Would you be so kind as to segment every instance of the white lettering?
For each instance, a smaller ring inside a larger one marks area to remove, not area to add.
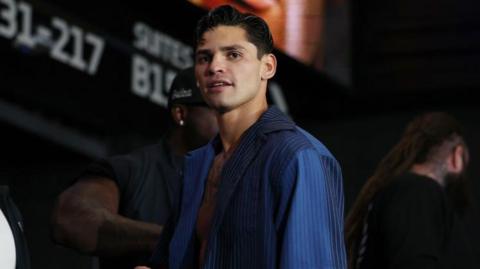
[[[29,47],[32,48],[35,46],[35,42],[34,38],[32,34],[32,8],[30,4],[23,2],[19,2],[18,4],[18,8],[22,15],[22,28],[18,36],[17,37],[16,41],[21,44]]]
[[[138,22],[134,24],[134,34],[135,38],[134,45],[137,48],[141,50],[145,50],[148,46],[148,26],[140,22]]]
[[[96,73],[103,54],[105,43],[103,39],[94,34],[87,32],[86,34],[80,27],[73,25],[69,25],[65,20],[55,17],[52,20],[52,24],[60,33],[58,38],[54,41],[50,53],[51,57],[61,62],[69,65],[79,70],[84,71],[91,75],[97,74]],[[88,63],[85,54],[85,45],[91,45],[93,48]],[[73,42],[71,55],[66,50],[68,44]]]
[[[50,53],[51,57],[63,63],[68,64],[69,64],[69,56],[64,50],[65,47],[69,39],[69,29],[67,24],[64,20],[57,17],[53,17],[52,20],[52,24],[56,29],[60,31],[60,35],[59,37],[54,44],[52,48]]]
[[[162,66],[161,66],[157,64],[152,64],[152,68],[153,82],[154,80],[153,87],[153,91],[150,97],[151,101],[164,107],[167,107],[168,99],[166,95],[163,90],[163,70]]]
[[[87,33],[85,37],[85,41],[91,45],[93,46],[93,52],[92,52],[87,72],[92,75],[96,73],[98,69],[98,68],[105,45],[105,43],[103,39],[91,33]]]
[[[132,64],[132,91],[136,94],[142,97],[148,96],[150,92],[150,82],[149,78],[150,74],[150,66],[147,60],[142,57],[138,55],[134,55]]]
[[[134,41],[134,46],[139,49],[170,64],[179,69],[182,69],[193,65],[193,48],[161,32],[156,30],[141,22],[136,22],[133,27]]]
[[[70,61],[70,64],[74,67],[80,70],[84,71],[86,68],[86,63],[84,59],[83,53],[84,49],[83,31],[78,27],[74,26],[72,26],[70,30],[74,40],[73,47],[73,56]]]
[[[173,79],[176,75],[176,71],[168,69],[159,64],[150,62],[140,55],[134,55],[132,59],[132,79],[131,84],[133,93],[143,98],[147,98],[154,103],[163,107],[167,107],[168,99],[168,95],[166,90],[170,87]]]
[[[14,0],[0,0],[0,3],[4,4],[7,8],[0,10],[0,18],[4,20],[7,23],[4,25],[2,25],[0,20],[0,36],[2,36],[6,38],[13,38],[17,31],[17,24],[16,19],[17,9]]]

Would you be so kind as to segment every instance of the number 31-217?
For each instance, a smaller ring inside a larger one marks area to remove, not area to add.
[[[51,22],[55,37],[52,39],[52,33],[50,29],[44,26],[38,25],[34,34],[33,27],[33,13],[32,6],[28,3],[21,1],[17,2],[14,0],[0,0],[0,36],[10,39],[16,37],[15,41],[20,44],[31,48],[35,47],[38,40],[42,40],[45,46],[45,39],[52,41],[47,43],[50,48],[50,56],[54,59],[91,75],[96,74],[104,49],[104,40],[98,36],[89,32],[85,32],[79,27],[74,25],[70,25],[64,20],[58,17],[52,17]],[[86,60],[85,53],[89,51],[90,57]],[[17,15],[19,20],[17,23]]]

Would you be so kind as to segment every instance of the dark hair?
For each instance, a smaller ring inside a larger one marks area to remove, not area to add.
[[[347,249],[349,256],[349,267],[353,268],[357,253],[357,245],[360,238],[365,218],[368,211],[369,204],[377,193],[396,177],[408,171],[414,164],[423,163],[434,157],[436,149],[446,141],[452,141],[459,138],[462,142],[463,131],[459,122],[451,116],[442,112],[430,112],[417,117],[409,123],[401,139],[380,162],[372,176],[367,180],[355,202],[347,217],[345,230],[346,236]]]
[[[267,24],[261,17],[247,13],[242,13],[233,7],[228,5],[222,5],[212,10],[198,21],[196,31],[196,44],[197,46],[202,37],[205,32],[209,31],[218,26],[238,26],[242,28],[246,31],[248,41],[255,45],[257,48],[258,53],[257,54],[258,58],[273,51],[273,37]]]

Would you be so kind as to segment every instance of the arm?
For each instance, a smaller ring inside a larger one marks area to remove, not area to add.
[[[60,195],[53,212],[52,218],[53,238],[58,243],[85,253],[109,256],[120,256],[125,254],[142,253],[151,253],[161,233],[162,227],[158,225],[129,219],[118,214],[119,200],[119,189],[115,182],[108,178],[91,176],[79,180]]]
[[[346,268],[346,256],[344,244],[343,229],[343,196],[341,171],[337,162],[331,157],[321,156],[313,150],[304,150],[298,154],[297,158],[288,166],[283,176],[293,178],[293,188],[290,194],[290,203],[285,216],[285,228],[280,238],[283,238],[280,256],[280,268],[330,268],[341,269]]]

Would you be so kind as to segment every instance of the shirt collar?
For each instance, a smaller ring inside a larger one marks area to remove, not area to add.
[[[291,130],[295,129],[295,123],[275,106],[270,106],[260,117],[253,125],[246,130],[242,136],[241,140],[250,140],[255,138],[260,139],[266,139],[266,136],[270,133],[285,130]],[[217,135],[210,144],[215,153],[222,149],[221,142],[220,137],[221,136]]]

